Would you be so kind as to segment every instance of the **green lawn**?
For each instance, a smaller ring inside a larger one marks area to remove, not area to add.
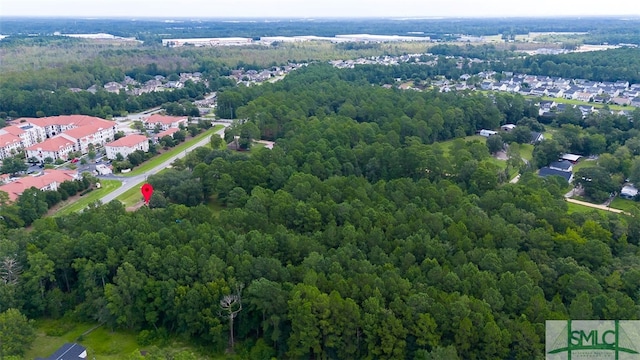
[[[598,212],[602,214],[606,214],[610,212],[604,210],[592,208],[590,207],[578,204],[567,202],[568,208],[568,212],[569,214],[578,212],[579,213],[589,213],[594,211]]]
[[[143,200],[142,194],[141,194],[140,190],[145,181],[143,181],[125,192],[115,199],[123,203],[127,207],[136,205],[139,201]]]
[[[573,170],[574,174],[581,169],[590,167],[594,167],[597,166],[597,161],[593,160],[589,160],[583,159],[582,160],[577,163],[577,164],[573,166]]]
[[[266,147],[266,144],[255,142],[253,142],[249,150],[250,151],[256,151],[260,149],[262,149]]]
[[[533,157],[532,153],[534,149],[534,145],[530,144],[521,144],[520,147],[520,156],[529,161],[531,161]]]
[[[159,165],[171,157],[184,151],[195,143],[206,137],[210,136],[214,133],[224,127],[221,125],[216,125],[208,130],[198,135],[192,139],[188,141],[182,143],[176,146],[168,151],[157,156],[145,162],[141,165],[135,168],[131,172],[120,174],[127,177],[138,175],[150,170]]]
[[[55,214],[55,216],[59,216],[68,214],[76,212],[81,210],[85,208],[89,204],[98,200],[104,196],[120,187],[122,185],[120,181],[116,180],[100,180],[101,188],[93,191],[83,196],[78,200],[74,202],[68,204],[60,208]]]
[[[612,208],[619,209],[625,211],[630,212],[634,209],[636,210],[640,210],[640,203],[632,200],[623,199],[619,197],[616,197],[612,202],[610,206]]]
[[[59,320],[44,319],[36,321],[36,328],[37,336],[31,348],[25,355],[25,359],[33,359],[39,357],[47,357],[54,353],[59,347],[66,343],[76,342],[87,348],[87,359],[108,360],[126,360],[135,352],[153,346],[140,346],[137,342],[137,333],[121,330],[113,331],[109,328],[102,326],[96,328],[97,324],[81,323],[76,323],[66,320]],[[208,359],[212,357],[201,354],[192,346],[173,339],[168,344],[160,346],[176,350],[186,350],[195,354],[204,359]],[[88,334],[81,336],[90,329],[95,329]]]
[[[99,327],[85,336],[81,336],[82,334],[96,326],[96,324],[78,323],[73,323],[63,320],[53,320],[48,319],[36,321],[37,335],[32,347],[26,354],[25,358],[30,359],[49,356],[65,343],[72,342],[77,342],[87,348],[87,359],[125,359],[139,347],[136,341],[136,335],[133,333],[120,331],[114,332],[103,327]]]
[[[437,144],[441,145],[443,149],[446,153],[448,153],[453,145],[453,143],[458,139],[453,139],[449,140],[440,142],[437,142]],[[486,144],[486,137],[485,137],[478,135],[474,135],[470,136],[467,136],[462,139],[468,142],[475,140],[479,141],[484,144],[485,142]]]
[[[542,100],[551,101],[558,103],[568,104],[573,105],[580,105],[593,106],[596,108],[602,108],[606,105],[604,104],[586,102],[572,99],[557,98],[553,97],[541,97]],[[635,110],[635,107],[629,106],[624,106],[609,104],[608,106],[610,110],[626,110],[631,111]],[[535,99],[540,97],[526,95],[525,98]]]

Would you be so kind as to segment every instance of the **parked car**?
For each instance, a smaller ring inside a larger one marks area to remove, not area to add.
[[[77,158],[75,158],[71,160],[71,163],[76,163],[80,160]]]

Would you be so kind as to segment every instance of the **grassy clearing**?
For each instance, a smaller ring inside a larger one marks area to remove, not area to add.
[[[459,139],[453,139],[445,141],[436,143],[441,146],[444,151],[448,154],[454,143],[454,142]],[[476,140],[481,142],[482,144],[486,143],[486,137],[485,137],[478,135],[474,135],[470,136],[467,136],[463,138],[464,141],[468,142]]]
[[[253,142],[249,150],[250,151],[256,151],[262,149],[266,147],[266,144],[261,143],[257,142]]]
[[[632,210],[640,210],[640,203],[631,200],[624,199],[617,197],[611,202],[610,207],[612,208],[619,209],[628,212],[632,212]]]
[[[125,192],[115,199],[123,203],[126,207],[130,207],[135,205],[143,199],[142,195],[140,190],[145,181],[138,184]]]
[[[629,106],[623,106],[611,104],[607,104],[593,103],[581,101],[579,100],[569,99],[550,97],[541,97],[541,100],[549,101],[553,101],[557,103],[569,104],[570,105],[589,106],[593,106],[596,108],[602,108],[606,105],[608,106],[610,110],[626,110],[631,111],[635,110],[635,107]],[[540,97],[526,95],[525,98],[536,99]]]
[[[122,185],[120,181],[116,180],[100,180],[101,188],[94,190],[86,195],[82,196],[79,200],[68,204],[59,209],[54,216],[59,216],[68,214],[76,212],[81,210],[91,203],[96,201],[118,188]]]
[[[575,165],[573,167],[573,171],[574,173],[580,170],[581,169],[586,168],[593,167],[597,166],[597,161],[584,159],[580,161]]]
[[[534,145],[530,144],[521,144],[519,149],[521,157],[522,157],[527,160],[530,161],[532,160],[533,156]]]
[[[605,214],[610,213],[604,210],[594,208],[578,204],[572,203],[567,202],[568,208],[568,212],[569,214],[574,213],[583,213],[598,212],[602,214]]]
[[[132,333],[123,331],[113,332],[103,327],[98,328],[86,335],[82,336],[82,334],[95,327],[97,324],[79,323],[73,323],[63,320],[57,320],[45,319],[37,321],[37,336],[30,351],[27,352],[25,358],[32,359],[38,357],[45,357],[49,356],[65,343],[72,342],[77,342],[86,347],[87,351],[87,359],[125,359],[139,347],[136,341],[136,335]]]
[[[150,170],[166,161],[173,156],[178,154],[204,138],[210,136],[214,133],[224,127],[221,125],[216,125],[208,130],[200,134],[195,137],[176,146],[168,151],[157,156],[145,162],[128,173],[122,174],[122,176],[129,177],[139,175],[145,172]]]
[[[25,355],[25,359],[32,359],[40,357],[46,358],[52,354],[65,343],[76,342],[87,348],[87,359],[112,360],[127,360],[138,350],[148,349],[158,345],[140,346],[137,342],[137,333],[122,330],[114,331],[104,326],[96,328],[97,324],[85,323],[76,323],[66,320],[41,319],[36,321],[37,335],[32,347]],[[159,347],[179,351],[185,350],[196,354],[201,359],[211,359],[212,357],[199,353],[194,346],[173,339]],[[83,336],[82,334],[94,328],[90,333]]]

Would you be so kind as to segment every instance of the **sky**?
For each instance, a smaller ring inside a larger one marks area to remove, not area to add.
[[[513,17],[602,16],[612,15],[621,16],[640,16],[640,0],[619,0],[609,6],[601,0],[542,0],[530,1],[508,0],[1,0],[0,5],[0,16],[76,17],[116,17],[137,18],[150,17],[173,18],[181,17],[194,18],[245,18],[249,17],[266,18],[383,17],[387,18],[444,17]]]

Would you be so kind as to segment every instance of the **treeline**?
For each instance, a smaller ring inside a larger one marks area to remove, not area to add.
[[[493,98],[477,94],[447,94],[380,89],[363,80],[356,84],[340,80],[340,71],[319,65],[294,74],[279,83],[225,92],[228,101],[238,100],[236,111],[257,125],[264,135],[278,140],[273,150],[261,149],[250,154],[200,148],[174,164],[174,169],[148,178],[157,190],[151,206],[129,214],[117,201],[72,215],[35,221],[32,232],[6,231],[0,242],[0,257],[10,257],[23,267],[16,284],[0,283],[0,312],[13,306],[30,317],[60,317],[103,322],[109,327],[139,331],[140,341],[158,343],[177,336],[192,338],[210,351],[224,352],[233,330],[238,358],[319,358],[526,359],[543,357],[545,319],[640,319],[640,263],[636,255],[640,241],[640,223],[626,216],[593,212],[567,214],[563,183],[525,172],[518,183],[510,185],[483,143],[457,140],[442,144],[432,142],[455,138],[501,123],[509,116],[522,117],[528,109],[500,109]],[[243,308],[232,323],[224,313],[220,300],[241,296]],[[225,206],[220,212],[209,206],[210,202]]]
[[[585,79],[595,81],[627,81],[631,83],[640,83],[640,48],[620,48],[610,50],[563,54],[559,55],[539,55],[513,59],[500,63],[493,63],[493,69],[499,71],[509,71],[528,74],[561,77],[571,79]]]
[[[155,107],[168,103],[176,103],[185,99],[195,100],[202,97],[213,89],[202,83],[198,83],[188,80],[183,88],[164,91],[146,93],[136,96],[127,94],[123,91],[117,94],[98,89],[95,94],[87,91],[73,92],[67,89],[60,89],[56,91],[42,90],[35,90],[31,91],[0,88],[0,117],[38,117],[75,114],[82,114],[106,118],[120,115],[127,112],[136,112]],[[193,108],[189,107],[188,114],[193,115]],[[182,111],[172,105],[178,114]]]
[[[516,54],[512,51],[502,50],[496,48],[495,45],[489,44],[483,44],[477,45],[467,44],[463,46],[444,44],[439,44],[429,48],[428,51],[433,54],[447,56],[456,56],[468,58],[473,58],[485,60],[500,60],[512,57]]]
[[[161,38],[182,38],[240,36],[244,37],[312,35],[321,36],[334,36],[338,34],[356,34],[361,33],[406,35],[408,31],[423,33],[437,39],[447,39],[453,34],[468,34],[478,36],[508,34],[512,37],[517,34],[527,34],[531,32],[586,32],[589,43],[599,44],[605,42],[615,44],[620,42],[639,43],[638,20],[600,17],[580,18],[524,18],[510,19],[506,18],[478,19],[404,19],[400,21],[392,19],[325,19],[312,21],[292,19],[276,22],[229,22],[217,19],[181,20],[180,26],[150,19],[138,19],[134,22],[124,19],[28,19],[12,18],[3,20],[3,34],[52,34],[57,31],[64,33],[110,33],[118,36],[133,37],[145,41],[145,46],[158,46],[161,42]]]

